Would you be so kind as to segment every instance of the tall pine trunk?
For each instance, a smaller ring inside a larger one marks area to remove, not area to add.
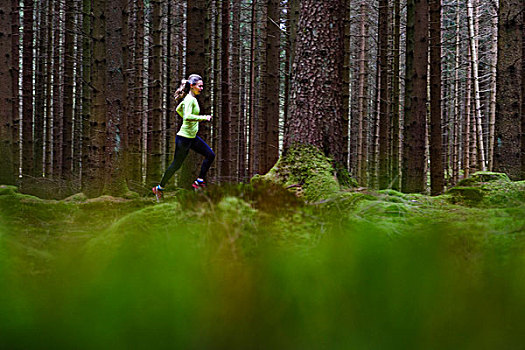
[[[14,71],[10,54],[12,53],[12,29],[11,4],[5,1],[0,3],[0,52],[7,53],[0,56],[0,91],[0,129],[0,184],[15,185],[15,169],[13,159],[13,141],[12,137],[13,111],[13,100],[12,96],[14,81]]]
[[[264,102],[266,115],[261,116],[265,119],[265,138],[266,136],[264,155],[265,160],[260,169],[261,173],[266,173],[277,161],[279,157],[279,99],[280,73],[279,75],[280,61],[279,57],[280,51],[280,38],[279,17],[280,11],[279,0],[267,0],[267,7],[266,38],[266,72],[265,85],[266,91],[264,92],[265,100]]]
[[[220,177],[222,181],[231,181],[231,169],[232,163],[230,142],[232,133],[231,126],[231,113],[230,108],[231,104],[230,89],[230,51],[229,47],[230,41],[230,0],[222,1],[221,9],[222,27],[221,34],[221,106],[220,129],[221,136],[220,169]]]
[[[147,139],[148,145],[146,183],[149,185],[157,184],[161,177],[162,153],[162,91],[161,87],[162,77],[162,23],[161,18],[162,0],[151,1],[152,7],[152,45],[153,43],[150,71],[151,82],[150,93],[152,104],[149,116]]]
[[[430,0],[430,163],[431,185],[431,195],[437,195],[442,193],[444,189],[443,147],[442,146],[442,111],[441,107],[442,99],[442,83],[441,78],[442,74],[441,63],[441,0]]]
[[[426,108],[427,93],[428,27],[428,0],[407,0],[406,65],[405,104],[403,151],[402,170],[402,191],[407,193],[420,192],[426,191],[425,180],[425,145],[427,106]]]
[[[23,176],[34,176],[33,157],[33,69],[33,34],[33,24],[34,4],[34,0],[25,0],[23,10],[23,38],[22,91],[22,172]]]
[[[390,97],[388,93],[388,80],[389,76],[388,57],[387,59],[389,42],[388,41],[388,28],[389,24],[388,20],[389,16],[388,11],[389,9],[387,0],[379,0],[379,15],[378,19],[379,29],[379,60],[380,78],[377,82],[379,90],[379,126],[378,183],[379,189],[384,189],[388,188],[390,183],[389,164],[389,154],[390,114],[389,107]]]
[[[87,174],[87,178],[84,184],[84,192],[90,197],[95,197],[100,196],[103,192],[105,182],[106,152],[106,129],[107,125],[106,120],[107,113],[106,96],[107,67],[106,52],[106,35],[105,31],[107,14],[106,9],[106,0],[95,0],[93,3],[93,56],[92,79],[93,90],[92,99],[92,114],[90,120],[90,136],[89,159]]]
[[[64,70],[64,96],[63,101],[62,130],[62,159],[61,163],[62,169],[61,173],[64,179],[71,180],[72,174],[72,133],[73,111],[73,98],[74,82],[73,78],[74,52],[74,37],[73,33],[74,29],[74,9],[71,2],[65,4],[65,41]]]

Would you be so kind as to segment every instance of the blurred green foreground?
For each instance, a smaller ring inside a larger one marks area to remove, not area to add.
[[[433,198],[390,191],[367,193],[343,192],[322,203],[306,204],[284,190],[270,186],[213,187],[206,193],[170,192],[163,204],[155,204],[152,198],[125,200],[107,197],[91,200],[46,201],[18,193],[16,189],[3,186],[0,190],[0,348],[4,349],[140,349],[171,348],[188,349],[525,349],[525,184],[502,188],[484,189],[484,201],[472,202],[466,197],[447,195]]]

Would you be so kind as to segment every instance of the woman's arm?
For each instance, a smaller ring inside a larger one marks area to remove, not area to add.
[[[196,113],[195,108],[198,112],[198,108],[196,104],[198,103],[196,99],[192,99],[189,101],[185,101],[190,103],[184,103],[183,119],[189,121],[207,121],[211,119],[211,116],[204,115],[200,115]]]

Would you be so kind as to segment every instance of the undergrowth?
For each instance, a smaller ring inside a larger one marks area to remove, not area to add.
[[[18,193],[16,188],[0,187],[0,348],[38,348],[220,348],[441,349],[445,348],[466,349],[522,348],[525,334],[525,283],[524,268],[525,201],[521,182],[468,184],[483,189],[482,201],[473,202],[454,192],[436,198],[393,191],[340,191],[321,199],[307,202],[274,183],[261,181],[250,185],[211,186],[204,194],[185,191],[167,193],[163,204],[156,204],[151,197],[124,200],[110,197],[88,200],[80,196],[66,201],[44,200]]]

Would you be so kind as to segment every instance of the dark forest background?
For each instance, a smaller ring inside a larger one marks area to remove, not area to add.
[[[332,158],[339,172],[348,172],[363,187],[438,194],[479,169],[505,172],[513,179],[525,179],[525,147],[523,107],[523,2],[515,0],[372,0],[333,0],[329,1],[295,0],[0,0],[0,183],[19,185],[23,192],[61,198],[81,190],[90,196],[123,193],[129,189],[143,193],[158,181],[173,156],[175,135],[182,120],[176,115],[173,94],[183,78],[194,72],[203,76],[205,89],[199,100],[202,112],[214,116],[212,124],[201,123],[200,134],[218,154],[210,175],[210,183],[247,182],[253,175],[266,173],[289,147],[312,143]],[[170,184],[185,187],[190,184],[200,159],[193,155]]]

